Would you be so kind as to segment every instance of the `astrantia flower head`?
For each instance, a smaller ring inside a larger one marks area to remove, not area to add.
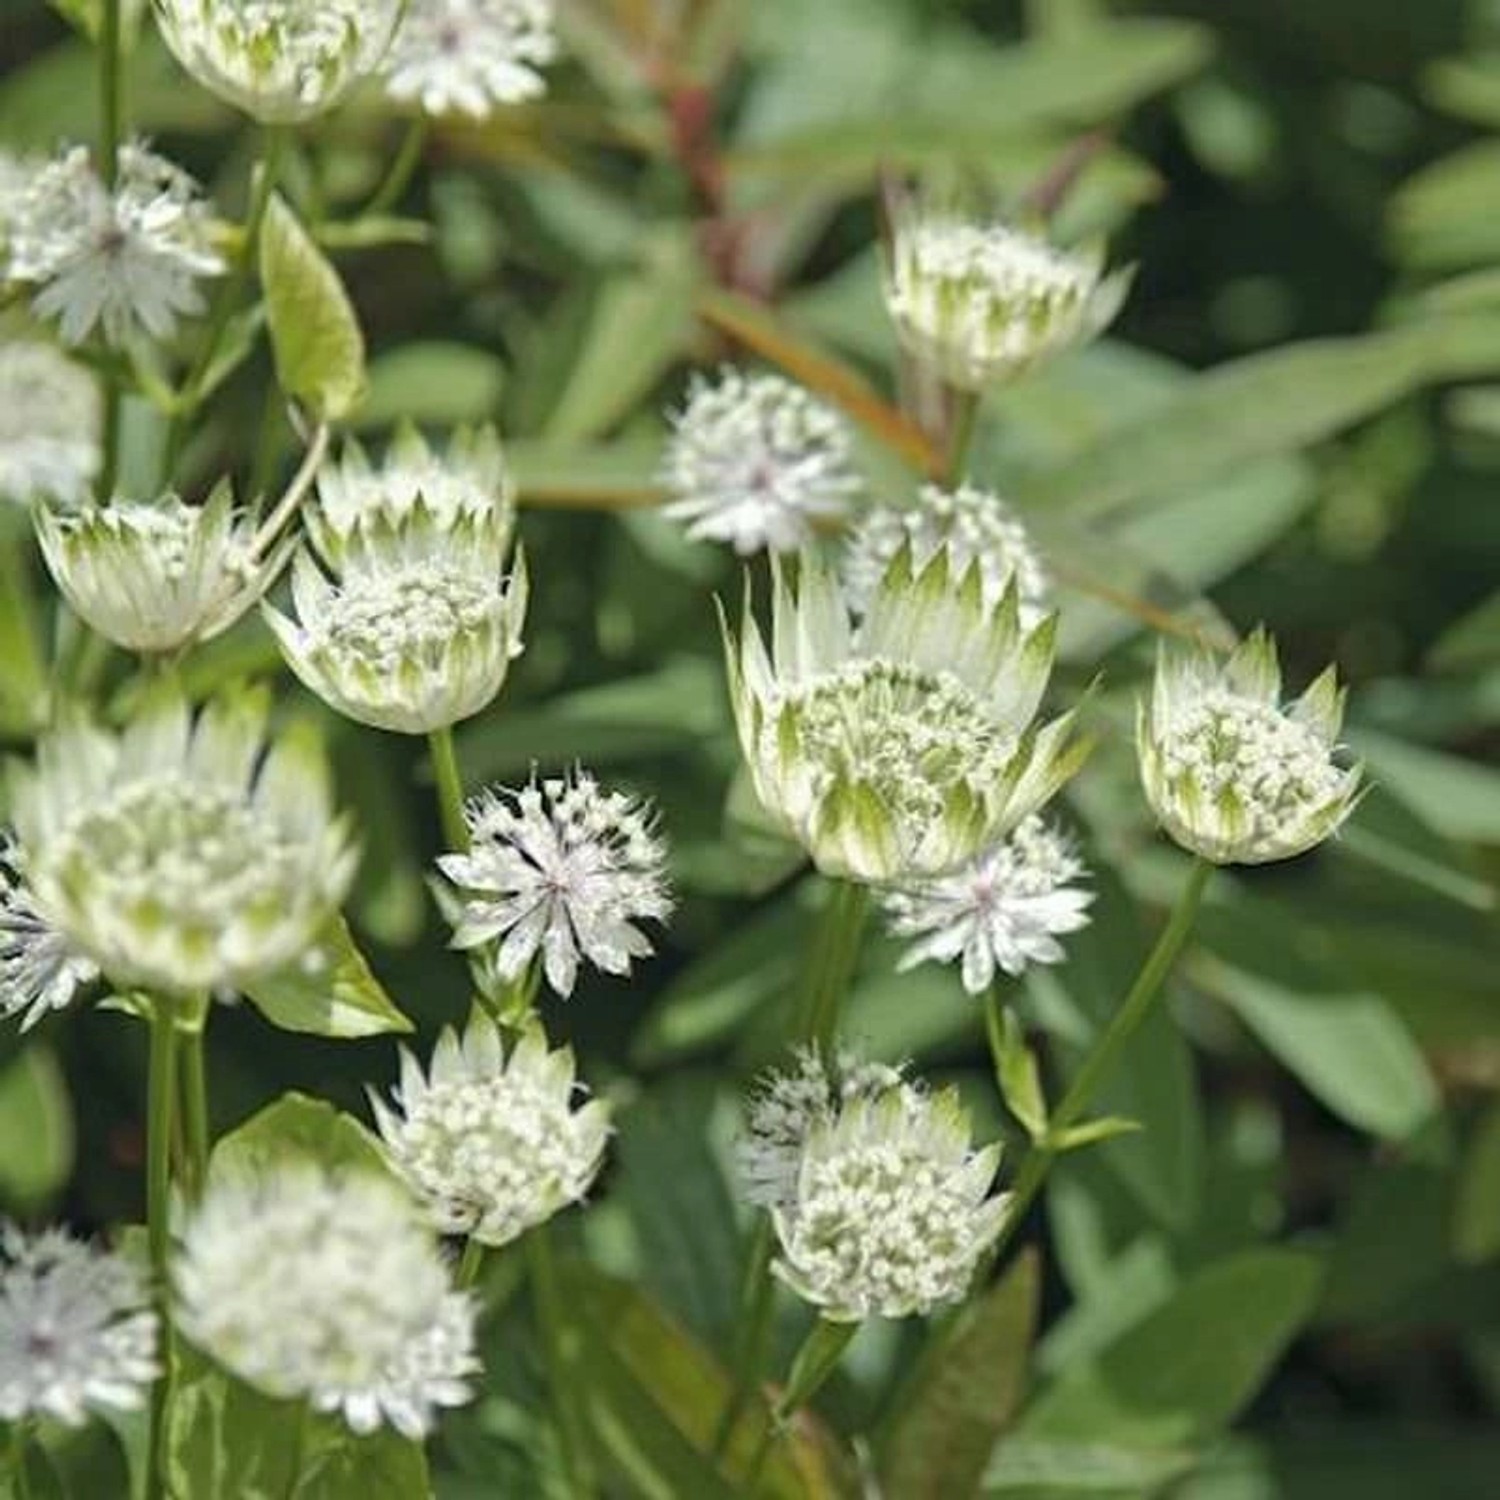
[[[76,506],[86,499],[101,463],[101,411],[97,384],[91,374],[48,343],[32,340],[0,341],[0,500],[23,502],[43,500],[64,506]]]
[[[1021,520],[998,495],[967,484],[951,489],[924,484],[913,505],[876,505],[860,516],[843,551],[842,574],[847,599],[858,614],[865,612],[888,566],[903,546],[909,547],[919,569],[942,547],[949,550],[955,575],[977,564],[986,602],[996,604],[1013,578],[1018,589],[1022,627],[1033,628],[1048,609],[1048,578]]]
[[[639,923],[665,920],[672,909],[665,874],[665,851],[647,806],[623,792],[603,790],[591,775],[581,770],[566,778],[548,779],[517,790],[487,789],[465,809],[472,848],[439,858],[438,867],[454,889],[446,903],[455,916],[454,946],[466,950],[498,942],[492,963],[502,980],[516,981],[540,952],[545,980],[558,995],[571,995],[581,959],[615,976],[628,974],[633,960],[653,951]]]
[[[30,1028],[49,1011],[66,1008],[81,988],[98,978],[98,968],[42,915],[20,870],[14,843],[7,833],[0,833],[0,1016],[19,1017],[22,1030]]]
[[[554,59],[557,50],[552,0],[409,0],[385,65],[387,94],[396,101],[417,105],[428,115],[460,113],[482,120],[498,107],[530,101],[545,92],[545,81],[539,69]]]
[[[962,1298],[978,1260],[1001,1230],[1008,1206],[1005,1196],[988,1196],[999,1163],[999,1146],[973,1151],[968,1118],[952,1089],[929,1095],[905,1084],[871,1097],[858,1097],[812,1128],[802,1149],[793,1196],[771,1212],[781,1251],[772,1269],[796,1292],[832,1321],[859,1321],[872,1316],[902,1318]]]
[[[129,1411],[143,1407],[147,1389],[157,1375],[157,1323],[145,1278],[137,1266],[122,1256],[92,1247],[54,1229],[30,1238],[8,1224],[0,1232],[0,1418],[13,1423],[44,1416],[76,1427],[96,1410]]]
[[[503,572],[510,521],[509,500],[497,496],[462,508],[418,492],[410,502],[360,514],[346,530],[343,506],[314,506],[304,515],[312,542],[293,559],[292,588],[296,620],[266,605],[264,611],[289,665],[304,684],[338,711],[361,723],[413,735],[447,727],[484,709],[500,691],[512,660],[521,652],[528,587],[524,558],[518,554],[509,578]]]
[[[180,63],[203,86],[254,118],[269,122],[301,121],[330,109],[360,80],[375,71],[387,50],[401,9],[401,0],[153,0],[164,39]]]
[[[267,747],[265,725],[269,701],[263,692],[226,693],[195,716],[176,693],[158,693],[118,735],[74,717],[39,742],[35,766],[13,766],[11,788],[21,867],[41,916],[118,985],[178,992],[233,990],[285,966],[306,952],[332,917],[352,881],[356,860],[346,820],[334,817],[326,767],[317,742],[295,725]]]
[[[441,1232],[467,1235],[487,1245],[504,1245],[585,1195],[599,1169],[609,1132],[607,1105],[597,1101],[577,1104],[574,1057],[569,1049],[550,1050],[540,1027],[528,1027],[506,1057],[498,1028],[482,1014],[471,1021],[461,1039],[449,1029],[438,1038],[427,1077],[411,1053],[402,1048],[400,1085],[394,1109],[371,1095],[376,1122],[393,1163]]]
[[[1361,767],[1342,767],[1336,758],[1344,697],[1331,666],[1288,708],[1280,706],[1281,676],[1274,642],[1259,629],[1222,663],[1205,653],[1161,647],[1150,705],[1138,705],[1137,744],[1144,790],[1158,819],[1177,843],[1216,864],[1255,864],[1287,859],[1306,851],[1336,831],[1360,799]]]
[[[74,147],[33,175],[6,239],[5,279],[38,287],[32,306],[41,317],[56,319],[65,343],[78,345],[98,327],[107,341],[119,345],[140,331],[158,340],[172,336],[180,316],[199,313],[204,306],[197,279],[221,272],[224,262],[211,243],[208,211],[192,179],[170,162],[134,143],[119,149],[117,179],[112,188],[104,184],[84,147]]]
[[[16,216],[22,209],[32,179],[43,163],[33,157],[17,155],[0,147],[0,253],[4,250],[7,239]]]
[[[788,1205],[795,1196],[797,1176],[804,1147],[814,1127],[832,1122],[842,1107],[858,1100],[873,1100],[903,1084],[900,1069],[862,1059],[852,1053],[840,1051],[831,1063],[814,1047],[798,1048],[789,1067],[764,1074],[757,1082],[749,1102],[744,1132],[736,1144],[736,1162],[746,1197],[755,1205],[768,1208]]]
[[[238,1377],[274,1398],[305,1398],[319,1411],[339,1412],[354,1431],[365,1433],[387,1424],[415,1440],[432,1428],[437,1409],[462,1404],[470,1398],[470,1377],[479,1369],[473,1342],[474,1307],[468,1297],[453,1290],[441,1252],[397,1185],[367,1171],[333,1177],[313,1164],[292,1160],[276,1169],[211,1176],[208,1190],[186,1227],[175,1268],[178,1325],[189,1340]]]
[[[116,498],[109,506],[90,505],[69,514],[38,507],[35,515],[37,535],[50,572],[69,604],[92,628],[124,648],[145,653],[167,653],[228,630],[257,599],[285,560],[284,545],[257,559],[252,546],[255,524],[246,514],[235,512],[228,482],[217,487],[203,506],[190,505],[171,493],[151,502]]]
[[[1085,872],[1065,834],[1032,814],[1005,839],[949,874],[899,885],[882,896],[893,933],[919,939],[904,954],[898,966],[903,972],[928,959],[944,963],[960,960],[963,985],[970,994],[984,994],[999,970],[1016,977],[1032,964],[1054,964],[1065,956],[1056,936],[1085,927],[1093,893],[1069,884]]]
[[[917,207],[897,219],[885,281],[886,304],[907,349],[953,387],[972,392],[1014,378],[1048,357],[1097,335],[1115,317],[1129,288],[1129,270],[1104,277],[1101,255],[1060,250],[1038,236],[1008,225],[974,222],[952,213]]]
[[[325,466],[318,476],[317,519],[331,547],[363,527],[395,527],[411,516],[419,497],[442,526],[452,525],[466,515],[481,524],[487,536],[497,531],[503,543],[514,524],[514,488],[498,436],[492,427],[460,428],[451,435],[445,451],[436,451],[413,424],[401,425],[380,464],[374,464],[360,444],[350,440],[339,461]]]
[[[765,810],[803,844],[820,871],[874,884],[948,871],[1005,833],[1047,800],[1080,765],[1087,747],[1072,738],[1072,714],[1035,729],[1032,722],[1052,667],[1054,616],[1025,631],[1014,582],[997,603],[987,606],[977,566],[955,578],[948,549],[940,549],[919,571],[904,548],[890,564],[858,630],[829,571],[811,555],[803,555],[795,590],[779,573],[774,583],[771,651],[767,651],[748,604],[738,641],[725,628],[731,695],[741,744],[756,793]]]
[[[862,487],[853,466],[850,436],[841,417],[797,386],[775,374],[749,375],[728,367],[711,383],[697,378],[685,409],[677,416],[667,455],[665,481],[674,499],[665,508],[665,515],[688,522],[689,537],[731,543],[739,554],[794,551],[811,542],[818,522],[839,520]]]

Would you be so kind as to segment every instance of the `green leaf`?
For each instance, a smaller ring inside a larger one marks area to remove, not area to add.
[[[1066,1442],[1032,1439],[1016,1436],[1001,1442],[984,1476],[983,1495],[1002,1496],[1019,1492],[1027,1496],[1082,1497],[1097,1494],[1116,1500],[1123,1494],[1153,1494],[1194,1466],[1192,1454],[1134,1449],[1085,1440]]]
[[[1002,1016],[1000,1032],[1001,1047],[998,1062],[998,1080],[1006,1106],[1034,1141],[1044,1135],[1047,1128],[1047,1109],[1036,1056],[1026,1043],[1022,1027],[1013,1010],[1007,1008]]]
[[[37,604],[27,557],[28,546],[19,536],[0,538],[0,660],[5,666],[0,672],[0,734],[18,738],[30,736],[45,720],[49,685],[49,673],[39,631],[36,608]],[[10,505],[10,497],[0,497],[0,504]]]
[[[75,1150],[74,1120],[66,1080],[53,1052],[43,1044],[33,1043],[20,1052],[0,1071],[0,1198],[11,1211],[31,1212],[45,1205],[66,1186],[73,1169]]]
[[[1453,1214],[1452,1241],[1454,1255],[1461,1262],[1478,1264],[1500,1256],[1500,1104],[1493,1104],[1481,1118],[1474,1130],[1461,1165]]]
[[[289,1159],[311,1159],[329,1169],[354,1168],[383,1174],[388,1171],[384,1155],[372,1135],[360,1123],[328,1103],[292,1091],[257,1113],[216,1144],[211,1157],[210,1176],[222,1173],[256,1175],[270,1171]]]
[[[1054,1149],[1065,1152],[1137,1132],[1143,1128],[1141,1122],[1116,1116],[1105,1116],[1052,1132],[1049,1138]]]
[[[1365,759],[1374,777],[1385,784],[1439,832],[1459,842],[1500,843],[1500,771],[1488,765],[1401,740],[1379,732],[1361,728],[1351,730],[1349,738],[1355,751]]]
[[[278,379],[284,393],[305,405],[319,420],[338,421],[350,416],[366,393],[365,351],[362,330],[337,272],[278,194],[272,195],[260,236],[259,261]]]
[[[1389,207],[1390,236],[1398,257],[1409,266],[1432,270],[1484,265],[1500,258],[1500,226],[1482,207],[1500,188],[1500,143],[1488,138],[1449,154],[1408,179],[1392,198]]]
[[[1028,1439],[1077,1440],[1168,1450],[1202,1441],[1224,1428],[1253,1396],[1314,1308],[1322,1275],[1321,1263],[1313,1256],[1285,1250],[1256,1250],[1215,1263],[1186,1282],[1170,1301],[1123,1334],[1093,1359],[1067,1368],[1026,1413],[1018,1430]]]
[[[246,987],[246,995],[270,1022],[285,1030],[343,1039],[412,1031],[412,1024],[386,993],[358,949],[346,921],[340,918],[311,952],[285,970]]]
[[[415,423],[448,427],[491,420],[498,411],[505,380],[505,365],[495,354],[475,346],[452,342],[429,341],[406,344],[376,357],[369,365],[369,392],[358,414],[358,427],[369,429],[391,426],[404,419]]]
[[[1038,1312],[1040,1269],[1035,1250],[1020,1255],[1001,1279],[959,1313],[925,1351],[915,1375],[892,1406],[893,1417],[885,1437],[881,1465],[883,1492],[893,1500],[952,1500],[975,1493],[991,1451],[1019,1405]]]

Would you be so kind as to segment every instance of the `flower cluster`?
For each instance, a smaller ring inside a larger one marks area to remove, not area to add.
[[[371,1095],[377,1125],[394,1166],[414,1191],[436,1227],[445,1233],[467,1235],[486,1245],[503,1245],[585,1195],[598,1171],[609,1134],[608,1108],[597,1100],[575,1107],[575,1063],[569,1049],[550,1050],[539,1027],[526,1030],[507,1057],[497,1027],[482,1015],[472,1020],[461,1038],[448,1029],[438,1038],[427,1077],[410,1053],[402,1049],[400,1086],[393,1109]]]
[[[521,644],[529,586],[523,557],[518,556],[509,578],[503,574],[514,509],[493,435],[456,439],[445,462],[437,459],[421,440],[409,435],[394,448],[383,471],[375,472],[357,449],[325,477],[316,506],[304,517],[312,540],[293,560],[292,585],[295,619],[267,605],[264,611],[289,665],[307,687],[347,717],[372,726],[415,735],[447,727],[482,710],[498,694]]]
[[[307,1398],[318,1411],[338,1412],[355,1432],[370,1432],[385,1423],[415,1440],[429,1432],[437,1410],[466,1402],[478,1364],[473,1341],[474,1306],[467,1296],[453,1290],[439,1250],[395,1185],[367,1171],[335,1177],[311,1164],[296,1163],[268,1172],[225,1173],[213,1180],[184,1232],[175,1270],[178,1325],[194,1344],[249,1384],[276,1398]]]
[[[818,523],[840,521],[862,486],[853,466],[851,439],[840,416],[778,375],[748,375],[726,368],[713,383],[697,378],[684,410],[676,416],[666,462],[665,481],[673,497],[664,514],[688,523],[688,537],[730,543],[738,554],[796,551],[813,540]]]
[[[257,556],[252,519],[234,510],[231,488],[224,482],[198,507],[169,494],[151,502],[117,498],[107,506],[90,505],[68,514],[40,508],[36,513],[37,538],[52,576],[67,601],[90,626],[120,646],[143,653],[166,653],[219,634],[233,625],[258,598],[285,561],[285,545]]]
[[[1255,632],[1223,663],[1203,653],[1162,648],[1150,704],[1139,707],[1137,738],[1143,788],[1159,820],[1178,844],[1217,864],[1256,864],[1291,858],[1329,837],[1349,815],[1360,796],[1361,767],[1341,767],[1335,757],[1344,701],[1331,667],[1288,709],[1280,705],[1281,676],[1274,644],[1263,632]]]
[[[969,994],[983,994],[991,986],[997,970],[1016,977],[1030,965],[1061,962],[1065,954],[1056,937],[1085,927],[1093,894],[1070,884],[1085,871],[1065,835],[1033,814],[1003,840],[955,871],[928,879],[905,882],[882,894],[883,906],[895,934],[918,938],[898,963],[903,971],[929,959],[944,963],[960,960],[962,981]]]
[[[208,212],[192,179],[169,161],[136,143],[119,149],[117,172],[112,186],[102,180],[85,147],[73,147],[31,176],[5,231],[3,279],[37,288],[33,306],[40,317],[56,319],[62,339],[72,346],[83,342],[97,328],[109,343],[120,345],[140,331],[156,339],[170,338],[180,317],[202,311],[198,279],[221,272],[224,262],[212,244]]]
[[[1062,252],[1037,236],[1003,224],[979,224],[947,212],[917,209],[898,219],[886,277],[886,304],[905,346],[954,388],[972,392],[1019,376],[1048,357],[1100,333],[1117,313],[1129,288],[1129,271],[1104,277],[1100,255]]]
[[[857,630],[832,575],[812,555],[803,556],[797,590],[776,576],[770,652],[747,607],[739,638],[725,630],[732,700],[740,739],[757,795],[765,809],[800,842],[823,872],[875,883],[944,872],[974,855],[1048,800],[1078,766],[1087,747],[1072,737],[1072,716],[1032,726],[1052,664],[1052,619],[1024,631],[1014,584],[993,604],[987,604],[977,566],[956,575],[948,549],[940,549],[919,570],[905,547],[887,568],[863,622]]]
[[[493,964],[503,982],[518,981],[539,953],[548,985],[561,996],[573,991],[581,958],[610,974],[628,974],[633,960],[650,954],[651,945],[638,923],[665,920],[672,908],[665,875],[665,851],[646,806],[623,792],[603,790],[591,775],[581,770],[567,778],[545,780],[514,791],[490,788],[465,809],[471,849],[439,858],[439,868],[453,888],[444,899],[455,921],[454,946],[469,950],[499,941]]]
[[[88,372],[49,344],[35,340],[17,339],[0,342],[0,499],[24,503],[42,501],[65,507],[79,506],[87,497],[101,465],[101,412],[97,384]]]
[[[204,87],[256,119],[274,123],[305,120],[334,106],[357,83],[374,72],[386,52],[402,8],[401,0],[154,0],[163,38],[182,66]]]
[[[1003,1228],[1009,1200],[989,1193],[1001,1157],[998,1146],[973,1151],[968,1120],[953,1090],[928,1095],[905,1083],[856,1097],[812,1125],[799,1155],[794,1192],[770,1211],[781,1251],[772,1269],[828,1321],[858,1321],[871,1316],[901,1318],[963,1297],[979,1259]]]
[[[545,92],[545,80],[539,70],[557,56],[552,0],[409,0],[385,64],[386,92],[397,102],[416,105],[428,115],[458,113],[482,120],[498,108],[531,100]]]
[[[345,821],[334,817],[321,749],[306,733],[291,730],[266,747],[267,695],[249,692],[218,698],[195,717],[176,693],[159,694],[118,734],[73,717],[39,743],[35,767],[16,768],[10,788],[23,873],[40,917],[117,984],[178,992],[237,989],[299,958],[334,914],[353,878],[356,856]]]
[[[8,834],[0,833],[0,1016],[19,1017],[22,1030],[28,1029],[51,1011],[67,1008],[81,988],[98,979],[98,967],[42,915],[20,869],[16,847]]]
[[[11,1225],[0,1226],[0,1418],[12,1424],[44,1416],[76,1427],[93,1411],[135,1411],[144,1405],[147,1387],[161,1373],[157,1357],[157,1316],[151,1311],[147,1282],[138,1265],[121,1254],[96,1249],[53,1229],[29,1238]]]

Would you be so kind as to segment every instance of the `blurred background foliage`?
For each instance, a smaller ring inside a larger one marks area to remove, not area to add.
[[[1136,792],[1129,715],[1159,630],[1240,631],[1264,619],[1281,639],[1295,683],[1332,658],[1354,682],[1349,736],[1377,786],[1338,843],[1290,866],[1222,875],[1166,1018],[1138,1039],[1105,1104],[1147,1126],[1060,1167],[1021,1256],[947,1335],[945,1388],[914,1325],[866,1330],[823,1406],[827,1424],[876,1425],[881,1447],[856,1458],[893,1496],[958,1494],[939,1462],[978,1460],[989,1495],[1174,1495],[1189,1500],[1479,1500],[1500,1486],[1500,769],[1500,5],[1449,0],[943,0],[561,0],[567,55],[545,100],[480,126],[438,126],[407,190],[378,220],[355,217],[398,149],[403,124],[358,101],[299,139],[290,188],[340,264],[370,338],[372,392],[358,422],[377,443],[392,422],[500,421],[518,472],[536,590],[527,649],[500,702],[457,736],[468,783],[583,761],[660,799],[682,904],[660,958],[627,984],[597,978],[545,1016],[622,1110],[613,1163],[587,1215],[572,1215],[571,1301],[591,1340],[587,1382],[596,1438],[618,1494],[727,1494],[706,1457],[742,1254],[725,1154],[743,1081],[770,1057],[814,891],[731,790],[736,764],[710,596],[740,587],[730,558],[686,542],[651,510],[666,413],[693,367],[756,357],[796,373],[861,418],[873,490],[909,488],[924,441],[889,415],[894,345],[878,296],[876,193],[881,167],[958,172],[1006,204],[1054,207],[1064,236],[1103,234],[1140,277],[1112,335],[988,403],[972,470],[1024,508],[1062,586],[1067,680],[1090,681],[1102,749],[1065,800],[1098,870],[1097,921],[1019,999],[1059,1078],[1119,996],[1181,871]],[[141,1029],[103,1010],[7,1037],[0,1079],[0,1199],[10,1214],[58,1213],[88,1227],[139,1217]],[[368,850],[352,917],[383,979],[426,1034],[465,1011],[466,973],[444,945],[423,884],[439,838],[420,746],[325,717],[344,796],[359,812]],[[534,1354],[503,1257],[492,1274],[491,1395],[447,1426],[434,1462],[442,1497],[548,1494],[558,1483]],[[975,1007],[944,972],[893,976],[891,945],[871,942],[845,1030],[875,1053],[961,1083],[992,1132],[1003,1132]],[[0,142],[13,151],[91,135],[90,0],[2,0]],[[362,1112],[362,1087],[392,1078],[392,1046],[286,1037],[246,1010],[216,1014],[210,1041],[217,1124],[226,1127],[290,1084]],[[226,218],[241,211],[253,139],[221,105],[183,83],[147,25],[130,65],[130,119],[208,182]],[[224,471],[255,491],[286,468],[293,441],[257,347],[220,393],[179,474],[193,493]],[[0,730],[24,747],[67,628],[44,607],[20,517],[4,516]],[[812,1423],[768,1487],[776,1495],[850,1493],[849,1464]],[[278,666],[268,635],[252,621],[187,663],[197,687]],[[130,408],[126,477],[153,473],[161,423],[142,402]]]

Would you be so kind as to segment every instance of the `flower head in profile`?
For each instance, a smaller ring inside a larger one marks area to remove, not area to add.
[[[73,147],[34,174],[17,209],[5,241],[4,279],[36,287],[33,307],[40,317],[56,320],[64,343],[78,345],[98,329],[106,340],[119,346],[139,332],[159,340],[171,337],[180,317],[203,311],[198,280],[221,272],[224,262],[212,244],[208,211],[193,180],[171,162],[135,143],[119,148],[117,180],[110,187],[101,179],[85,147]]]
[[[1000,1232],[1009,1205],[1006,1197],[989,1195],[1000,1159],[1000,1148],[972,1149],[969,1121],[953,1089],[928,1094],[906,1083],[871,1097],[857,1097],[814,1125],[802,1147],[793,1195],[770,1210],[780,1250],[773,1266],[775,1274],[830,1321],[859,1321],[872,1316],[900,1318],[958,1300],[965,1294],[979,1258]]]
[[[0,832],[0,1015],[19,1018],[24,1032],[50,1012],[68,1007],[80,989],[98,979],[99,969],[41,914],[19,867],[14,842],[8,834]]]
[[[87,498],[101,463],[101,410],[97,385],[91,374],[48,343],[25,339],[0,341],[0,499],[21,502],[44,501],[67,507],[79,505]]]
[[[842,1051],[830,1060],[812,1046],[797,1049],[788,1067],[767,1072],[757,1081],[750,1098],[744,1130],[736,1144],[736,1163],[745,1195],[752,1204],[767,1208],[788,1205],[794,1199],[800,1162],[806,1142],[815,1127],[832,1122],[842,1107],[858,1100],[873,1100],[902,1085],[902,1070]]]
[[[1065,956],[1057,937],[1086,926],[1093,894],[1072,884],[1085,870],[1065,835],[1035,814],[1025,819],[1008,837],[948,874],[903,883],[882,894],[882,903],[894,934],[917,938],[897,965],[903,972],[924,961],[961,962],[962,983],[970,995],[987,992],[998,970],[1016,977],[1031,965],[1057,963]]]
[[[392,1162],[440,1232],[465,1235],[491,1246],[504,1245],[584,1197],[598,1172],[609,1133],[608,1107],[600,1101],[578,1103],[574,1056],[568,1048],[550,1050],[539,1026],[526,1029],[507,1056],[498,1029],[488,1018],[478,1014],[460,1037],[448,1029],[439,1037],[427,1076],[409,1051],[401,1052],[401,1081],[394,1107],[371,1095],[376,1122]]]
[[[212,1175],[204,1199],[188,1221],[174,1266],[178,1325],[198,1348],[248,1384],[275,1398],[308,1400],[316,1410],[339,1413],[354,1431],[366,1434],[385,1424],[416,1440],[432,1429],[438,1410],[467,1402],[478,1363],[474,1350],[474,1306],[468,1297],[452,1289],[444,1257],[398,1186],[366,1169],[334,1176],[309,1162],[293,1160],[274,1168]]]
[[[665,920],[672,910],[665,872],[666,852],[647,806],[624,792],[602,790],[592,775],[580,770],[565,778],[547,779],[516,790],[487,789],[466,807],[471,849],[439,858],[438,867],[453,889],[445,900],[455,920],[454,946],[466,950],[498,942],[492,963],[501,980],[516,981],[539,953],[546,982],[561,997],[572,994],[581,960],[615,976],[628,974],[633,961],[653,951],[640,923]]]
[[[144,653],[166,653],[215,636],[232,626],[257,599],[283,564],[288,548],[283,545],[258,558],[253,545],[255,525],[248,515],[234,510],[231,489],[226,481],[199,507],[170,494],[149,502],[118,498],[106,507],[92,504],[65,514],[41,506],[34,512],[38,539],[51,576],[70,605],[93,629],[124,648]]]
[[[0,1419],[13,1423],[47,1417],[77,1427],[94,1411],[136,1411],[144,1405],[147,1390],[158,1374],[157,1323],[145,1278],[138,1267],[123,1256],[87,1245],[56,1229],[28,1237],[10,1224],[0,1228]]]
[[[795,589],[778,573],[773,586],[771,646],[769,652],[747,604],[738,640],[725,628],[732,705],[754,788],[767,813],[802,843],[821,872],[871,884],[946,872],[979,852],[1048,800],[1079,765],[1088,747],[1073,738],[1073,714],[1035,728],[1033,721],[1053,663],[1054,616],[1023,630],[1014,582],[996,604],[987,605],[977,565],[956,576],[949,550],[940,548],[920,570],[905,547],[888,566],[862,624],[856,628],[833,577],[812,555],[803,556]]]
[[[524,558],[518,556],[508,579],[503,572],[513,510],[502,476],[491,479],[489,456],[439,465],[423,447],[424,459],[393,459],[379,480],[354,456],[333,472],[305,517],[311,541],[293,560],[292,585],[295,620],[268,606],[263,609],[290,667],[308,688],[344,715],[366,725],[415,735],[446,727],[483,710],[501,690],[512,660],[520,654],[528,588]],[[485,482],[468,486],[469,468]]]
[[[385,65],[385,91],[397,102],[417,105],[426,115],[464,114],[476,119],[487,118],[496,108],[537,99],[547,87],[540,69],[555,59],[557,48],[552,0],[409,0]]]
[[[1005,224],[976,222],[953,213],[918,205],[897,218],[885,282],[886,303],[904,346],[952,387],[973,392],[1013,379],[1049,357],[1098,335],[1116,315],[1129,288],[1130,271],[1104,276],[1101,255],[1060,250],[1038,235]]]
[[[73,717],[39,741],[35,766],[13,766],[10,790],[22,871],[39,915],[116,984],[180,993],[238,989],[283,967],[307,952],[335,913],[353,878],[356,856],[346,821],[334,815],[326,766],[317,741],[296,725],[267,745],[268,694],[246,691],[223,695],[195,715],[176,692],[158,693],[119,734]]]
[[[1049,584],[1045,569],[1021,520],[999,496],[965,483],[951,490],[932,484],[922,486],[913,505],[879,504],[864,511],[851,531],[842,556],[842,577],[846,597],[857,614],[865,613],[886,571],[902,547],[908,547],[919,570],[941,547],[949,550],[954,574],[961,574],[972,564],[978,567],[986,604],[998,603],[1011,580],[1016,582],[1023,628],[1034,628],[1048,612]]]
[[[665,477],[672,498],[664,514],[688,523],[688,537],[730,543],[738,554],[794,551],[812,542],[818,522],[840,520],[862,487],[854,468],[850,435],[841,417],[799,387],[775,374],[749,375],[729,367],[713,383],[697,378],[683,412],[677,415],[667,455]]]
[[[332,108],[362,79],[373,73],[386,53],[402,7],[402,0],[153,0],[164,40],[183,67],[204,87],[256,119],[273,123],[305,120]]]
[[[1336,832],[1360,798],[1361,767],[1340,765],[1337,755],[1344,697],[1331,666],[1288,708],[1281,705],[1281,676],[1274,642],[1258,630],[1223,663],[1202,652],[1161,647],[1150,704],[1140,704],[1137,717],[1137,748],[1145,793],[1158,819],[1176,843],[1216,864],[1256,864],[1292,858]]]

